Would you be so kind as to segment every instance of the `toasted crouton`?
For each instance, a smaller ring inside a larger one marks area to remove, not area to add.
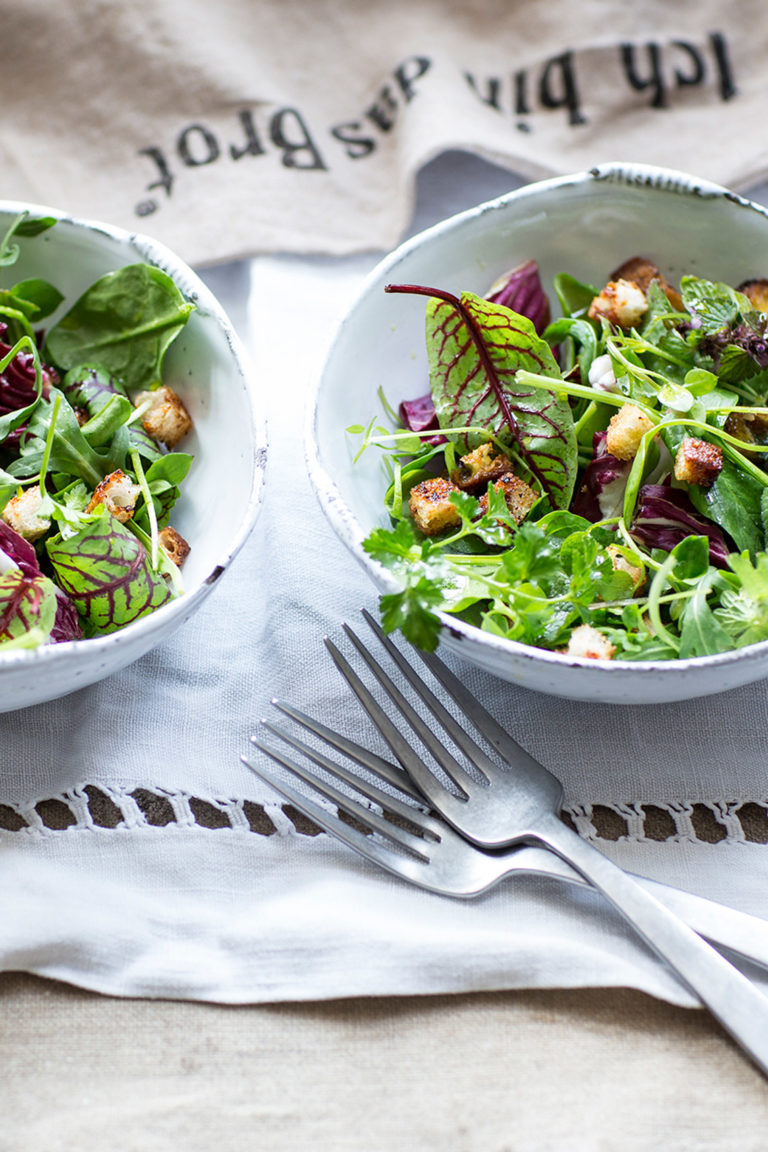
[[[574,657],[604,660],[611,660],[616,650],[615,647],[605,635],[591,625],[585,624],[575,627],[571,634],[567,648],[564,650],[564,654]]]
[[[648,302],[645,293],[633,281],[620,279],[608,282],[599,295],[593,298],[588,314],[591,319],[605,319],[610,323],[622,328],[631,328],[637,325],[648,310]]]
[[[187,541],[170,525],[159,532],[159,543],[166,554],[175,565],[180,568],[188,556],[191,549]]]
[[[171,448],[180,442],[192,428],[192,420],[180,397],[170,387],[162,386],[153,391],[138,393],[135,402],[137,407],[150,400],[150,405],[142,417],[142,424],[146,432],[154,439]]]
[[[678,291],[669,284],[656,265],[645,257],[633,257],[623,263],[611,276],[611,280],[616,281],[622,279],[633,282],[647,296],[650,285],[653,281],[657,281],[676,311],[681,311],[683,307],[682,299]]]
[[[51,526],[51,521],[47,518],[36,515],[42,501],[42,495],[38,485],[27,489],[11,499],[5,506],[2,513],[2,517],[5,522],[27,541],[34,542],[45,534]]]
[[[676,453],[674,464],[674,476],[678,481],[705,486],[710,486],[716,479],[723,467],[723,453],[719,447],[706,441],[692,437],[684,437]]]
[[[611,419],[607,429],[605,446],[608,453],[620,460],[631,460],[636,456],[642,437],[653,428],[653,422],[638,406],[626,402]]]
[[[748,298],[757,311],[768,312],[768,279],[761,278],[748,280],[739,285],[738,290]]]
[[[132,481],[122,470],[118,469],[106,476],[97,486],[85,512],[93,512],[99,505],[103,505],[117,519],[123,524],[132,518],[137,500],[140,493],[140,487]]]
[[[426,535],[435,535],[449,528],[456,527],[462,522],[457,508],[449,501],[450,494],[459,490],[451,481],[443,477],[437,477],[422,482],[414,486],[410,493],[409,504],[410,513],[418,528]]]
[[[497,452],[489,441],[459,459],[458,467],[451,473],[452,482],[465,491],[486,490],[488,483],[498,479],[509,470],[510,463],[507,457]]]
[[[520,524],[538,499],[537,493],[528,485],[518,477],[511,472],[506,474],[493,484],[494,489],[503,493],[506,504],[516,524]],[[489,500],[487,492],[478,500],[480,514],[485,515],[488,510]]]
[[[724,424],[724,431],[747,444],[764,445],[768,439],[768,416],[757,413],[738,413],[730,412]]]
[[[610,557],[612,565],[614,570],[624,572],[631,578],[633,585],[633,592],[638,592],[642,587],[645,581],[645,574],[644,569],[640,566],[632,563],[627,557],[619,546],[613,545],[609,545],[606,550]]]

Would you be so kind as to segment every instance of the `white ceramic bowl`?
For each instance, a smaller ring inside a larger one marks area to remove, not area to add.
[[[345,428],[383,414],[377,391],[380,387],[392,405],[428,391],[423,303],[411,296],[384,294],[385,283],[413,283],[484,295],[497,275],[529,258],[538,261],[545,289],[560,270],[599,284],[626,258],[640,254],[651,258],[673,282],[686,272],[734,283],[768,274],[768,212],[726,190],[677,172],[641,165],[611,164],[571,176],[532,184],[440,223],[399,247],[374,270],[337,333],[308,413],[307,454],[311,479],[321,505],[336,532],[381,590],[393,587],[391,576],[363,553],[361,542],[374,526],[388,524],[382,500],[386,485],[379,454],[371,449],[354,465],[352,459],[359,441],[345,433]],[[443,613],[441,646],[505,680],[562,697],[617,703],[661,703],[712,694],[768,676],[768,641],[724,655],[669,662],[598,661],[572,658],[494,637]]]
[[[252,529],[261,503],[267,442],[263,409],[244,350],[225,313],[206,285],[169,250],[148,238],[99,223],[74,219],[51,208],[0,201],[0,229],[3,233],[20,210],[58,218],[55,226],[35,239],[22,240],[20,261],[10,270],[9,284],[35,275],[51,281],[64,293],[65,302],[45,326],[50,327],[97,277],[128,264],[143,261],[164,270],[196,308],[165,356],[164,379],[179,392],[193,418],[194,429],[180,447],[195,457],[174,512],[174,525],[192,546],[184,571],[185,594],[121,630],[103,637],[45,646],[33,651],[0,652],[0,713],[63,696],[112,674],[166,639],[194,613],[216,584]]]

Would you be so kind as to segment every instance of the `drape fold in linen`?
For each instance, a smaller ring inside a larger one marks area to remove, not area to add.
[[[350,0],[263,0],[257,6],[244,0],[136,0],[130,5],[92,0],[12,0],[4,6],[4,113],[0,136],[4,196],[53,206],[156,236],[190,263],[201,264],[278,251],[340,254],[389,247],[400,239],[411,217],[415,175],[425,163],[447,149],[469,151],[527,179],[576,171],[604,161],[650,162],[693,173],[738,190],[768,175],[764,125],[768,31],[760,0],[745,0],[731,13],[716,0],[645,0],[637,6],[598,0],[534,2],[530,0],[420,0],[373,6]]]

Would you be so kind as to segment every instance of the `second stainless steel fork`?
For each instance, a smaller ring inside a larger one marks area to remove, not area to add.
[[[485,848],[525,843],[541,844],[568,862],[613,905],[707,1007],[767,1076],[768,1072],[768,1000],[743,975],[634,880],[558,818],[563,789],[558,779],[522,749],[437,657],[424,654],[422,658],[463,715],[485,741],[486,748],[471,737],[367,612],[363,614],[418,702],[426,708],[445,734],[441,738],[351,628],[344,629],[387,697],[412,731],[407,739],[333,642],[325,641],[333,659],[405,771],[437,811],[462,835]],[[424,751],[418,753],[412,739],[416,737]]]

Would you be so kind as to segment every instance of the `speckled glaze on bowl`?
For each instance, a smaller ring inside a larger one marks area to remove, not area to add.
[[[527,259],[536,259],[546,288],[557,272],[566,271],[585,281],[601,284],[624,259],[640,254],[656,262],[672,282],[687,272],[732,283],[768,274],[768,212],[723,188],[681,173],[644,165],[608,164],[574,175],[535,183],[442,222],[399,247],[374,270],[337,333],[308,409],[307,455],[310,478],[321,505],[337,534],[382,591],[393,587],[391,576],[363,553],[361,542],[374,526],[388,524],[382,501],[386,483],[379,454],[371,450],[353,465],[357,442],[344,428],[383,414],[377,392],[380,387],[392,405],[425,393],[427,378],[423,303],[409,296],[384,294],[385,283],[414,283],[483,295],[498,275]],[[598,661],[572,658],[494,637],[443,613],[441,647],[505,680],[541,692],[579,700],[613,703],[651,704],[684,700],[724,691],[768,676],[768,641],[723,655],[668,662]]]
[[[197,307],[166,355],[163,378],[181,395],[192,416],[195,427],[182,446],[195,457],[174,514],[174,525],[192,545],[184,570],[185,594],[123,629],[107,636],[0,655],[0,713],[58,698],[120,670],[169,637],[201,606],[249,535],[261,506],[267,445],[265,415],[245,352],[221,306],[203,282],[173,253],[151,239],[94,222],[75,219],[49,207],[0,201],[0,228],[4,231],[20,211],[56,217],[57,225],[37,238],[20,241],[22,255],[12,270],[12,282],[37,275],[51,281],[65,294],[65,304],[46,324],[50,327],[97,277],[133,262],[147,262],[165,271]]]

